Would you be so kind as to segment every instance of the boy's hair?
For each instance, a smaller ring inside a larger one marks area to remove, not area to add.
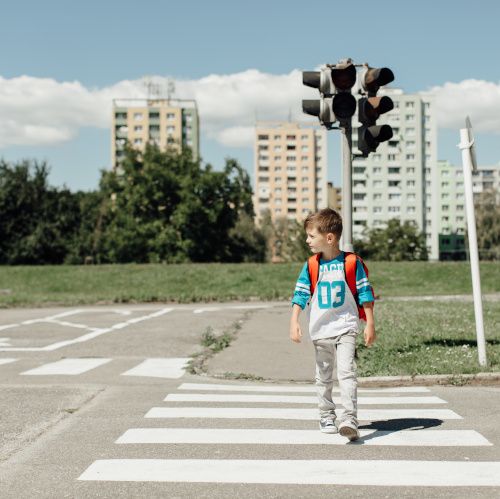
[[[341,215],[336,211],[330,208],[326,208],[314,213],[310,213],[306,218],[304,222],[304,229],[307,230],[309,226],[314,226],[320,234],[324,234],[333,233],[339,240],[341,236],[343,228]]]

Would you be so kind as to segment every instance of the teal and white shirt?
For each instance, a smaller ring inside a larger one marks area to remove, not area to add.
[[[303,310],[309,302],[308,310],[309,318],[309,333],[312,340],[335,337],[350,331],[359,331],[359,319],[357,305],[346,281],[344,269],[345,253],[341,252],[336,258],[328,261],[320,259],[320,264],[318,282],[312,298],[310,294],[310,282],[307,261],[304,265],[298,278],[291,304],[298,304]],[[368,278],[361,263],[358,261],[356,267],[356,284],[359,303],[373,302],[374,298]]]

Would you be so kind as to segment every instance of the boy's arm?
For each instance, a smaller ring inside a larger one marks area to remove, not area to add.
[[[373,307],[374,299],[371,286],[362,264],[361,264],[358,259],[356,269],[356,284],[358,295],[358,302],[363,306],[366,316],[366,325],[364,331],[365,346],[371,346],[376,339],[374,317]]]
[[[290,336],[291,340],[297,343],[301,342],[302,333],[299,321],[299,316],[302,309],[298,304],[293,304],[292,310],[292,314],[290,322]]]
[[[373,302],[364,302],[363,306],[366,316],[366,325],[364,330],[364,334],[365,346],[369,347],[373,344],[376,338],[374,317],[373,306]]]
[[[300,312],[305,308],[310,297],[310,282],[307,261],[303,267],[297,281],[292,300],[292,314],[290,322],[290,337],[294,342],[298,343],[301,341],[302,333],[299,321]]]

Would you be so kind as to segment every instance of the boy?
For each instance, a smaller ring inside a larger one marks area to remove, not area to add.
[[[356,301],[346,282],[344,269],[345,253],[339,249],[339,242],[342,232],[342,219],[336,211],[331,209],[325,209],[309,215],[304,222],[304,227],[307,234],[306,242],[314,254],[320,254],[318,282],[311,298],[308,266],[306,262],[299,276],[292,301],[292,315],[290,325],[290,339],[297,343],[301,341],[302,332],[298,320],[300,313],[309,301],[309,332],[315,348],[316,364],[316,383],[319,402],[320,422],[320,430],[325,433],[339,433],[352,441],[359,438],[357,415],[357,386],[355,356],[356,335],[359,327],[359,316]],[[363,266],[358,260],[356,264],[356,286],[359,304],[363,306],[366,316],[366,325],[364,331],[365,346],[370,346],[375,340],[375,329],[373,311],[373,293]],[[337,375],[344,412],[337,428],[335,424],[336,416],[336,407],[332,399],[333,373],[335,361],[337,365]]]

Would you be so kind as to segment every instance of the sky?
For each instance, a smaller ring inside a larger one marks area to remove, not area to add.
[[[175,81],[175,97],[197,99],[201,130],[200,145],[202,161],[221,169],[227,156],[237,158],[253,177],[253,128],[256,120],[302,120],[301,99],[315,98],[314,90],[303,86],[300,73],[350,56],[357,63],[367,62],[374,67],[390,67],[396,76],[393,85],[407,93],[433,93],[438,122],[438,158],[460,165],[459,132],[469,114],[475,131],[477,159],[480,165],[500,164],[500,79],[498,22],[500,11],[499,0],[420,0],[416,2],[387,0],[344,2],[336,0],[307,2],[298,0],[208,1],[131,0],[82,1],[68,0],[22,1],[3,5],[0,40],[0,158],[12,162],[28,159],[47,162],[51,169],[49,183],[76,191],[97,189],[101,170],[110,168],[110,130],[112,99],[147,96],[145,81],[154,81],[163,90],[169,80]],[[337,134],[329,131],[329,180],[340,185],[340,154]]]

